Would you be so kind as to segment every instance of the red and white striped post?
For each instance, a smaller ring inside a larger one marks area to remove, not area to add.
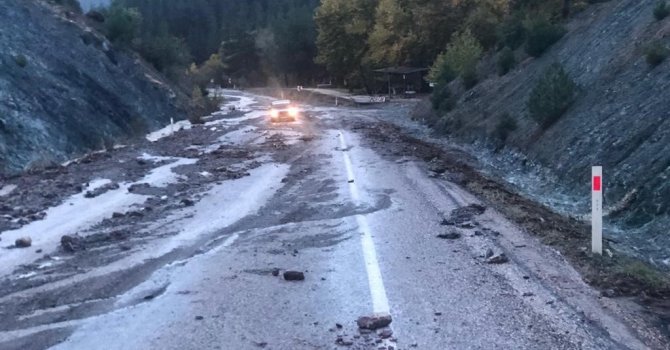
[[[602,166],[594,166],[592,169],[592,252],[596,254],[602,255],[602,237],[603,197],[602,198],[603,185]]]

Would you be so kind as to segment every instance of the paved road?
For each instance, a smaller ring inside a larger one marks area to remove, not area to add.
[[[0,336],[7,348],[100,349],[348,349],[641,349],[645,348],[612,313],[609,305],[587,286],[553,249],[546,248],[488,207],[483,214],[472,216],[472,228],[458,228],[441,224],[452,210],[481,202],[449,181],[432,177],[423,159],[391,156],[384,145],[370,143],[360,131],[361,126],[375,127],[377,109],[310,108],[308,116],[295,123],[270,125],[256,97],[245,96],[237,107],[245,112],[241,117],[223,118],[206,126],[219,132],[218,143],[243,148],[272,145],[254,153],[250,160],[260,163],[244,177],[213,183],[201,192],[190,211],[176,210],[150,225],[156,237],[135,254],[104,266],[87,270],[90,279],[113,278],[115,272],[136,265],[143,272],[137,280],[117,280],[129,286],[98,300],[88,300],[56,310],[39,310],[21,317],[35,321],[4,329]],[[376,313],[389,313],[394,320],[382,335],[358,331],[356,318]],[[511,261],[501,264],[487,264],[485,254],[489,248],[494,254],[505,253]],[[304,271],[305,281],[285,281],[281,274],[288,270]],[[31,298],[30,290],[5,296],[0,302],[16,297]],[[461,237],[441,240],[437,235],[456,231]],[[165,231],[178,231],[177,236],[160,237]],[[101,288],[98,282],[76,288]],[[92,305],[82,312],[82,302]],[[58,313],[58,317],[45,317],[50,312]],[[198,133],[198,128],[180,133]],[[75,281],[61,281],[66,287]]]

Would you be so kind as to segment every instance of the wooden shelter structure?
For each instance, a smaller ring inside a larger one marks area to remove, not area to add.
[[[428,85],[424,78],[429,70],[428,68],[411,67],[401,66],[397,66],[395,67],[390,67],[374,70],[374,72],[386,75],[386,79],[389,98],[398,94],[398,89],[404,95],[412,95],[421,92],[428,91]]]

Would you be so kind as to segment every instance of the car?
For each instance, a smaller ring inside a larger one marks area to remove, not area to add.
[[[272,122],[290,121],[294,121],[298,118],[301,113],[300,109],[294,104],[289,100],[279,100],[272,102],[270,110],[270,118]]]

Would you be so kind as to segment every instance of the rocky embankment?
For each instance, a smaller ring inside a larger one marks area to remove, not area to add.
[[[614,0],[589,6],[566,24],[568,33],[539,59],[525,58],[521,49],[516,53],[522,61],[516,69],[501,78],[493,73],[472,89],[462,94],[456,108],[443,117],[441,124],[451,136],[463,143],[488,145],[491,150],[501,148],[496,136],[496,127],[506,115],[515,120],[517,128],[510,133],[496,158],[501,159],[506,172],[510,169],[518,170],[517,177],[537,170],[535,165],[549,169],[558,183],[546,183],[557,196],[574,207],[572,214],[580,216],[589,212],[589,186],[591,165],[603,165],[606,179],[605,203],[609,214],[607,220],[612,226],[608,233],[624,249],[650,259],[659,266],[670,266],[670,237],[667,233],[670,211],[670,100],[667,92],[670,87],[670,59],[654,67],[645,61],[645,48],[652,42],[657,41],[666,46],[670,45],[670,18],[655,20],[653,13],[657,0]],[[578,99],[560,120],[545,131],[540,131],[538,126],[528,115],[527,103],[531,90],[544,71],[555,62],[560,62],[568,73],[579,85]],[[482,70],[493,62],[483,63]]]
[[[172,89],[167,82],[135,56],[113,46],[104,37],[88,26],[84,17],[48,3],[35,0],[5,0],[0,3],[0,45],[2,49],[0,53],[0,174],[15,172],[28,168],[63,161],[77,154],[110,146],[125,139],[143,136],[149,131],[169,122],[170,118],[185,119],[185,101],[178,91]]]

